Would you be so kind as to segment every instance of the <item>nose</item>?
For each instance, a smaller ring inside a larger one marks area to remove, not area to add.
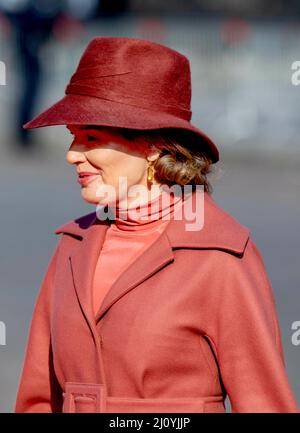
[[[66,159],[69,164],[74,164],[85,161],[86,159],[84,152],[77,149],[76,151],[73,146],[71,146],[66,155]]]
[[[76,164],[76,163],[85,161],[85,156],[83,152],[77,151],[69,150],[66,155],[66,159],[69,164]]]

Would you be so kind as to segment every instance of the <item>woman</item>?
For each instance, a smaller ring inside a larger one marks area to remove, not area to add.
[[[279,325],[273,293],[260,253],[250,236],[249,230],[216,204],[212,197],[207,175],[219,158],[218,149],[209,137],[190,123],[191,87],[189,61],[185,56],[167,47],[141,39],[102,37],[91,40],[67,88],[66,97],[24,126],[29,128],[65,124],[74,138],[67,155],[67,161],[76,167],[83,200],[97,206],[95,211],[61,226],[54,232],[61,235],[43,282],[35,307],[16,404],[16,412],[225,412],[224,400],[228,395],[233,412],[298,412],[297,406],[286,373]]]

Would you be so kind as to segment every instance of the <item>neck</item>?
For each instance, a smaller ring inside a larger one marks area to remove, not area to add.
[[[142,194],[136,194],[139,196],[135,197],[132,197],[128,195],[125,196],[125,198],[118,199],[116,202],[116,206],[112,206],[122,210],[127,209],[132,209],[146,204],[153,201],[158,198],[161,194],[162,190],[160,185],[159,184],[155,184],[153,185],[152,185],[150,190],[148,189],[145,193],[143,189]]]
[[[151,195],[149,200],[142,199],[131,202],[130,206],[122,206],[119,204],[115,206],[109,206],[110,214],[113,216],[111,225],[120,230],[124,230],[139,231],[155,229],[162,221],[167,221],[173,218],[174,213],[181,205],[183,201],[183,197],[180,195],[174,195],[163,189],[159,189],[158,194]]]

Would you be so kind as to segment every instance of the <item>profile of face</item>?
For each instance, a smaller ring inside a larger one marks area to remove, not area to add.
[[[147,170],[149,161],[154,162],[159,155],[157,150],[154,151],[149,148],[149,143],[144,139],[136,139],[133,141],[126,139],[121,133],[119,128],[109,127],[94,127],[91,125],[67,125],[68,129],[73,136],[73,140],[66,155],[67,162],[75,166],[78,174],[78,181],[81,186],[81,195],[84,200],[91,204],[104,205],[113,203],[123,207],[125,202],[129,208],[131,201],[137,199],[127,194],[128,190],[136,185],[143,186],[143,190],[149,191],[149,199],[151,192],[151,186],[147,180]],[[155,186],[159,187],[158,183],[154,182]]]

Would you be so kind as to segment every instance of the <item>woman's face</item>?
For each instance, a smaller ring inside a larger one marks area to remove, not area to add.
[[[150,153],[147,142],[141,140],[129,141],[122,136],[117,128],[107,127],[101,127],[96,129],[88,125],[79,126],[75,125],[67,125],[67,127],[74,138],[66,156],[68,162],[76,166],[77,173],[92,173],[93,175],[77,178],[81,185],[81,194],[83,199],[89,203],[103,205],[115,203],[121,205],[126,197],[128,207],[132,198],[128,196],[128,188],[134,185],[143,185],[149,192],[149,187],[147,183],[147,169],[149,160],[153,161],[158,157],[158,153]],[[122,180],[118,179],[122,176]]]

